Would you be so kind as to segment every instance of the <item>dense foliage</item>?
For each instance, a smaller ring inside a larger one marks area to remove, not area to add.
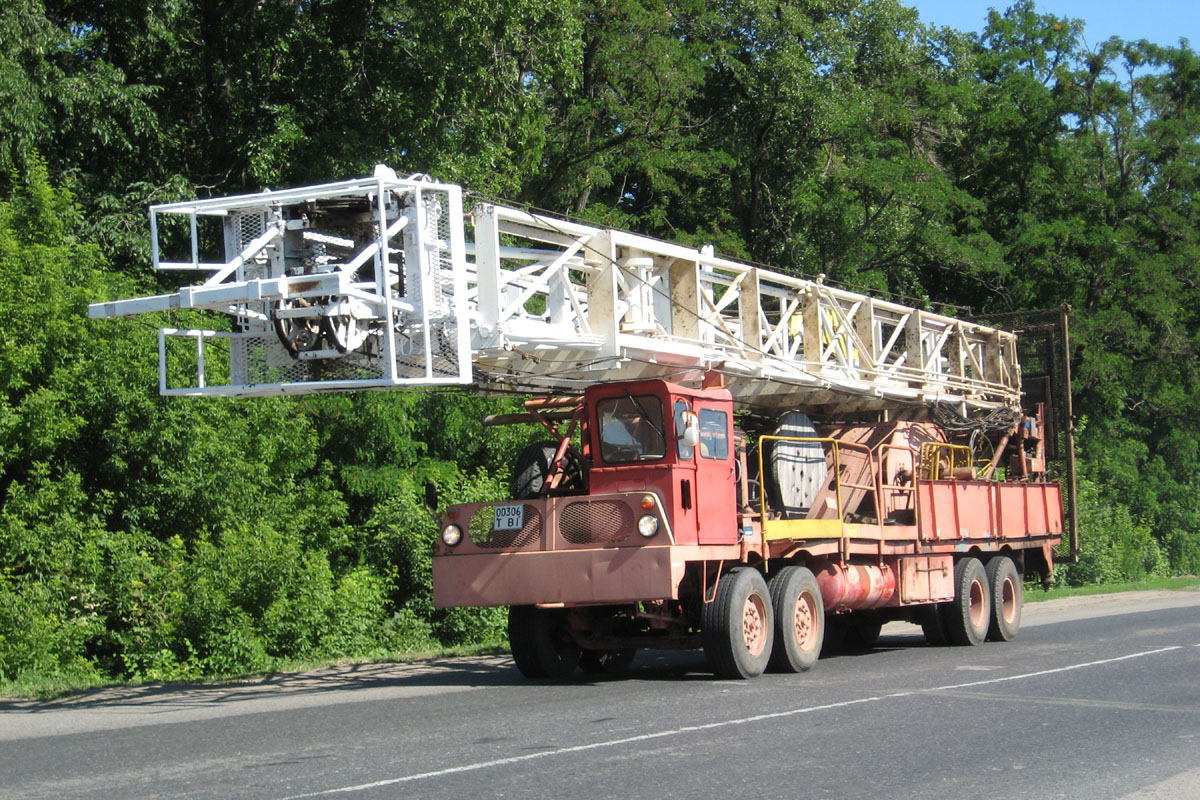
[[[381,394],[250,401],[165,400],[157,396],[153,326],[86,320],[87,301],[152,290],[144,209],[151,202],[353,177],[381,162],[561,212],[716,248],[788,270],[985,312],[1072,305],[1085,560],[1059,573],[1074,583],[1200,569],[1200,234],[1194,196],[1200,178],[1200,61],[1190,47],[1114,40],[1086,48],[1079,22],[1043,15],[1027,0],[992,16],[982,36],[926,27],[898,0],[493,0],[119,1],[11,0],[0,6],[0,560],[0,682],[32,674],[166,678],[267,668],[281,659],[382,652],[497,638],[496,612],[435,612],[429,594],[430,512],[421,505],[421,484],[436,478],[445,502],[499,496],[524,430],[481,437],[473,423],[490,403],[459,394]]]

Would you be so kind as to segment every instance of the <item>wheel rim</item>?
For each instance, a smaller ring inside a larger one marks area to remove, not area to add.
[[[764,601],[757,593],[752,593],[746,600],[743,611],[742,624],[743,640],[750,655],[754,657],[760,656],[765,649],[767,638],[766,623],[766,613]]]
[[[988,624],[985,597],[985,590],[982,581],[972,581],[970,588],[970,604],[969,613],[971,625],[977,629],[984,628]]]
[[[800,650],[807,651],[814,648],[817,634],[817,624],[815,602],[813,597],[807,593],[803,592],[797,597],[794,619],[795,639]]]
[[[1002,617],[1006,623],[1011,623],[1015,620],[1017,611],[1016,592],[1015,586],[1011,578],[1006,577],[1002,583],[1001,592],[1001,605]]]

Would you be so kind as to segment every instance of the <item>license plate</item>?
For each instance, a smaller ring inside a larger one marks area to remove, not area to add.
[[[494,507],[494,517],[493,530],[519,530],[523,528],[524,506],[520,504],[514,505],[502,505]]]

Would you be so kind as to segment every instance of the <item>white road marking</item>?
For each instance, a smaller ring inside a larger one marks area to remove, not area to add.
[[[289,796],[283,800],[295,800],[339,794],[345,794],[526,762],[550,757],[614,747],[677,736],[684,734],[789,717],[821,711],[860,705],[891,699],[926,694],[932,694],[1038,677],[1088,668],[1179,650],[1182,646],[1170,646],[1111,658],[1009,676],[880,695],[833,703],[762,714],[736,719],[677,728],[618,739],[579,745],[517,756],[467,764],[355,785]]]

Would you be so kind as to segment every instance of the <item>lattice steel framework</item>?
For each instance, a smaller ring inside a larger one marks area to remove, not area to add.
[[[160,390],[166,394],[241,396],[438,384],[473,384],[484,390],[573,391],[594,382],[660,376],[686,381],[705,370],[722,372],[738,400],[764,408],[835,406],[845,412],[950,403],[962,413],[1018,407],[1021,387],[1016,338],[1011,332],[927,312],[719,257],[714,252],[491,204],[480,204],[465,218],[460,187],[414,178],[402,179],[380,166],[373,177],[333,184],[151,207],[150,220],[156,269],[208,275],[202,283],[164,295],[94,304],[93,318],[189,309],[211,316],[211,327],[163,328],[160,333]],[[169,261],[160,254],[159,220],[183,217],[189,233],[182,257]],[[208,242],[223,243],[223,261],[202,260]],[[220,236],[202,228],[219,221]]]

